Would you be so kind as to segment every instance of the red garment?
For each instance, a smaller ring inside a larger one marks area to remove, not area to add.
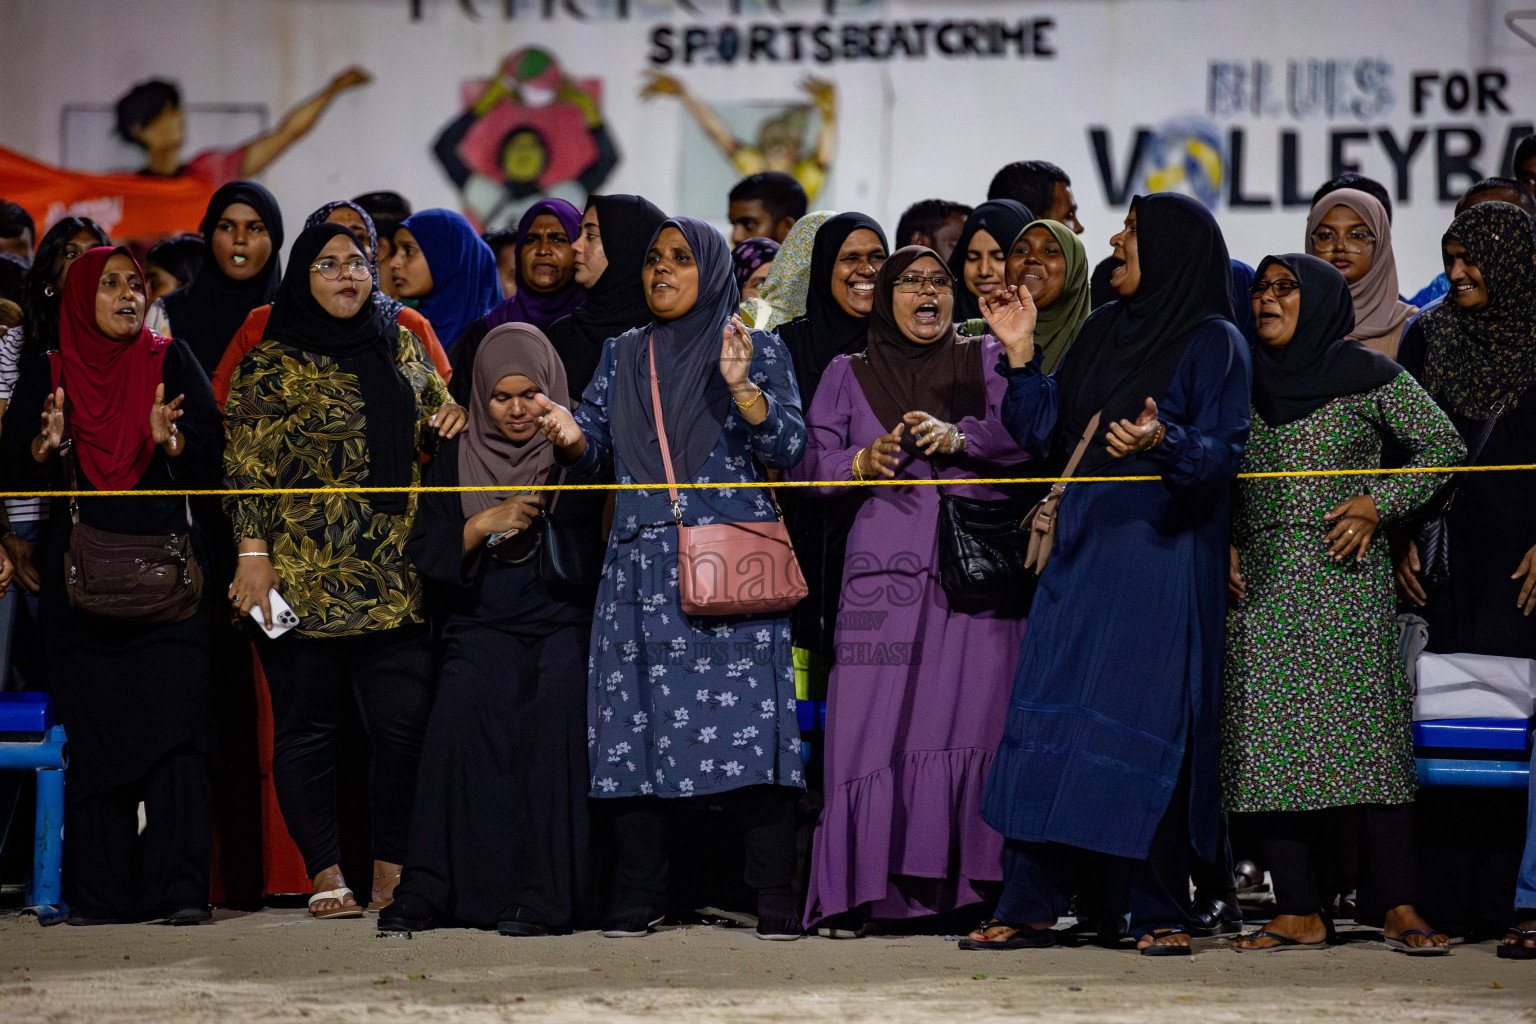
[[[262,340],[272,309],[272,304],[252,308],[243,324],[233,337],[212,377],[212,385],[217,403],[222,410],[227,401],[233,375],[244,356]],[[435,367],[445,383],[450,381],[452,374],[450,363],[429,321],[420,312],[404,306],[397,316],[398,325],[412,331],[423,344]]]
[[[211,150],[200,153],[194,157],[178,172],[178,176],[191,177],[204,182],[216,189],[226,184],[244,177],[243,170],[247,146],[241,146],[227,151]]]
[[[139,483],[151,460],[154,448],[149,419],[157,388],[163,381],[163,361],[170,342],[144,327],[129,341],[118,341],[101,332],[96,319],[96,296],[103,268],[111,257],[120,253],[132,260],[142,279],[142,271],[127,248],[101,246],[83,253],[69,268],[61,299],[60,350],[49,353],[54,388],[64,387],[69,409],[69,425],[79,466],[92,485],[101,490],[131,490]]]

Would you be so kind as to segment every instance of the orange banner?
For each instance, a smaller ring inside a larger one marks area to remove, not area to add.
[[[22,205],[37,222],[39,236],[58,220],[68,216],[86,216],[96,221],[116,241],[155,237],[196,230],[214,190],[208,183],[196,177],[157,178],[126,174],[91,174],[52,167],[0,146],[0,197]]]

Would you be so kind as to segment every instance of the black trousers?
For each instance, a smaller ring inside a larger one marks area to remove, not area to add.
[[[1189,797],[1188,758],[1143,860],[1097,854],[1105,890],[1116,894],[1108,903],[1124,897],[1130,913],[1130,933],[1138,937],[1156,928],[1190,928],[1197,925],[1190,910],[1189,885],[1194,851],[1189,838],[1188,809]],[[1027,924],[1053,920],[1067,914],[1085,852],[1070,846],[1008,839],[1004,848],[1004,893],[994,913],[997,920],[1012,924]]]
[[[594,801],[613,831],[616,853],[612,915],[641,910],[658,914],[666,909],[669,877],[668,834],[670,815],[665,801],[655,796]],[[745,840],[744,884],[757,891],[789,891],[796,866],[796,808],[802,791],[781,785],[754,785],[709,799],[724,802],[736,812]]]
[[[1339,816],[1359,816],[1361,840],[1359,851],[1357,913],[1358,923],[1380,927],[1388,911],[1398,906],[1417,903],[1416,860],[1414,849],[1414,804],[1393,805],[1361,805],[1297,812],[1260,812],[1249,815],[1254,831],[1259,835],[1276,896],[1277,912],[1284,915],[1327,914],[1324,892],[1337,892],[1330,869]]]
[[[81,916],[132,920],[185,907],[204,907],[208,904],[212,850],[212,803],[206,755],[181,745],[154,762],[147,773],[135,782],[79,799],[66,799],[64,858],[65,900]],[[141,800],[145,806],[146,827],[140,835],[137,810]]]
[[[260,645],[259,652],[271,694],[274,722],[274,785],[287,827],[304,858],[310,877],[341,860],[337,831],[337,782],[335,740],[349,695],[357,700],[372,747],[369,774],[369,808],[374,859],[404,864],[415,796],[415,785],[423,738],[433,702],[432,653],[428,628],[412,625],[374,633],[339,637],[310,637],[288,634]]]

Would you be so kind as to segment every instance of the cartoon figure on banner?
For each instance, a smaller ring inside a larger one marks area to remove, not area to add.
[[[1184,193],[1197,199],[1209,209],[1217,210],[1225,187],[1225,159],[1221,133],[1215,124],[1205,118],[1190,116],[1170,120],[1161,125],[1149,143],[1142,166],[1140,193],[1145,194],[1169,191]]]
[[[620,157],[607,130],[599,104],[602,83],[595,79],[577,80],[564,73],[551,53],[530,47],[507,56],[496,79],[466,84],[462,98],[467,110],[444,129],[434,144],[434,154],[459,190],[468,216],[485,232],[516,225],[525,210],[545,198],[562,198],[583,209],[588,194],[597,191],[618,164]]]
[[[228,182],[257,175],[314,128],[323,112],[341,93],[373,81],[369,72],[354,66],[336,75],[323,90],[285,114],[276,129],[228,150],[206,150],[183,164],[180,153],[186,134],[186,121],[179,88],[172,82],[156,79],[138,83],[115,103],[116,132],[122,140],[145,151],[145,164],[138,174],[163,178],[192,177],[215,189]]]
[[[757,126],[755,142],[744,142],[735,135],[718,112],[696,98],[678,78],[658,71],[649,71],[647,80],[639,92],[642,99],[668,95],[678,97],[717,149],[734,165],[737,176],[741,177],[765,171],[776,171],[794,175],[813,202],[826,179],[835,157],[836,117],[836,89],[832,82],[808,76],[800,84],[813,100],[811,104],[795,104],[764,120]],[[814,146],[807,146],[807,136],[813,114],[819,114],[820,122]]]

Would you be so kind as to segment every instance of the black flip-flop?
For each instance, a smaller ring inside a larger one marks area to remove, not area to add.
[[[994,919],[982,923],[977,930],[984,932],[991,927],[1005,927],[1014,929],[1014,934],[1006,939],[997,940],[973,939],[967,938],[959,940],[958,949],[969,951],[997,951],[1048,948],[1058,945],[1055,930],[1050,928],[1039,929],[1023,924],[1014,924]]]
[[[1154,928],[1144,933],[1142,937],[1150,937],[1155,941],[1150,945],[1139,950],[1141,956],[1193,956],[1193,949],[1188,945],[1159,944],[1155,940],[1175,935],[1181,935],[1190,936],[1187,931],[1181,928]]]
[[[1512,925],[1506,932],[1505,939],[1515,936],[1515,943],[1502,942],[1497,948],[1496,953],[1497,957],[1512,960],[1536,960],[1536,947],[1524,945],[1528,942],[1536,942],[1536,929],[1522,929]]]
[[[1326,939],[1320,942],[1308,943],[1267,930],[1260,930],[1239,936],[1238,939],[1247,939],[1268,938],[1276,941],[1278,945],[1263,947],[1247,947],[1239,945],[1234,941],[1232,948],[1239,953],[1259,953],[1290,950],[1317,950],[1326,949],[1330,943]]]

